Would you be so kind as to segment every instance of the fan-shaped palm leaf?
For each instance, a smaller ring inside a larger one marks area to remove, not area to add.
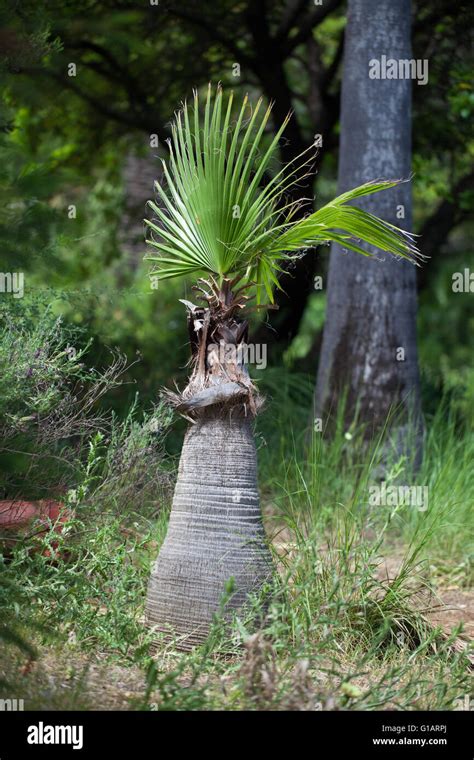
[[[299,201],[281,201],[295,183],[300,181],[313,156],[300,158],[296,164],[271,174],[278,152],[278,144],[289,117],[269,142],[265,136],[272,106],[263,110],[261,98],[252,111],[245,96],[236,120],[232,123],[233,97],[231,93],[224,108],[222,90],[219,86],[214,97],[209,85],[203,114],[195,92],[193,110],[185,103],[177,114],[172,129],[169,164],[162,162],[166,188],[156,182],[157,202],[148,202],[157,217],[154,221],[145,220],[152,232],[148,243],[159,252],[159,256],[149,255],[148,259],[158,263],[158,276],[163,279],[199,272],[208,272],[220,278],[231,274],[243,276],[256,284],[258,295],[264,289],[271,301],[274,286],[279,287],[277,276],[283,262],[297,252],[324,242],[335,241],[366,256],[372,255],[361,247],[361,241],[382,250],[414,262],[419,255],[411,235],[349,203],[357,198],[398,185],[396,180],[371,182],[341,195],[317,211],[300,220],[293,220]]]

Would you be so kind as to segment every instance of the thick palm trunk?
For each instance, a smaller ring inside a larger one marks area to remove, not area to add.
[[[147,622],[158,630],[179,637],[176,644],[181,648],[190,648],[204,641],[216,614],[221,613],[226,617],[234,610],[242,607],[250,593],[259,591],[272,572],[271,556],[266,543],[258,495],[256,450],[252,430],[253,420],[261,401],[243,363],[241,352],[246,340],[247,323],[236,318],[248,299],[243,293],[248,286],[242,287],[235,297],[231,292],[232,282],[225,278],[219,287],[216,282],[199,281],[209,289],[195,287],[208,306],[199,307],[187,301],[190,342],[193,355],[193,370],[189,383],[181,394],[169,394],[170,400],[192,422],[185,436],[167,535],[151,574],[147,603]]]
[[[149,587],[147,606],[147,621],[161,631],[169,631],[180,636],[179,646],[189,648],[203,641],[215,614],[220,608],[231,578],[234,587],[225,607],[227,611],[243,606],[248,594],[259,589],[271,574],[271,558],[265,540],[258,495],[256,454],[251,420],[235,409],[223,411],[222,407],[212,407],[186,431],[167,536],[152,571]]]

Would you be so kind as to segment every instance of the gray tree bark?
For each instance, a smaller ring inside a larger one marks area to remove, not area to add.
[[[359,419],[368,425],[368,433],[375,432],[384,424],[390,408],[398,407],[400,413],[396,427],[397,444],[402,452],[409,448],[406,421],[410,416],[420,430],[420,399],[416,333],[416,269],[412,264],[378,253],[378,260],[367,259],[333,244],[329,264],[327,312],[315,393],[314,414],[324,422],[335,411],[345,389],[347,393],[346,421],[352,420],[359,403]],[[374,178],[409,178],[411,169],[411,79],[369,79],[369,60],[382,58],[411,59],[410,31],[411,27],[410,0],[349,0],[348,20],[345,38],[345,60],[342,89],[340,149],[338,187],[340,193]],[[411,184],[405,183],[395,188],[360,200],[360,206],[387,221],[408,230],[412,228]]]
[[[234,588],[225,605],[224,616],[245,605],[248,594],[259,589],[271,576],[272,564],[262,522],[257,482],[257,461],[251,421],[237,406],[229,409],[217,404],[206,410],[186,432],[167,535],[151,574],[147,603],[147,623],[158,630],[178,637],[178,647],[188,649],[204,641],[216,612],[222,609],[228,583],[232,578]]]

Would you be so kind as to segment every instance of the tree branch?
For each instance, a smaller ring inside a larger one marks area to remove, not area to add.
[[[69,77],[65,77],[49,70],[39,69],[23,69],[19,73],[34,77],[40,75],[45,76],[53,80],[69,90],[86,102],[104,117],[137,129],[141,129],[157,134],[160,141],[165,143],[169,136],[168,132],[160,127],[148,114],[134,110],[130,112],[118,111],[105,104],[105,101],[94,97],[77,86]]]
[[[319,7],[310,14],[302,19],[297,32],[294,36],[288,39],[286,43],[282,46],[283,56],[285,58],[299,45],[307,39],[311,35],[314,28],[323,22],[325,18],[342,4],[342,0],[326,0],[324,5]]]
[[[331,63],[323,73],[321,80],[321,91],[327,91],[336,75],[343,57],[345,35],[343,31],[339,39],[337,50]]]
[[[205,30],[209,35],[235,56],[237,62],[243,63],[252,70],[255,71],[254,67],[255,61],[253,57],[249,56],[230,38],[221,33],[215,25],[211,27],[208,19],[203,16],[196,15],[180,8],[169,6],[167,10],[169,14],[175,17],[191,24]]]
[[[280,42],[287,37],[300,15],[307,6],[309,0],[294,0],[290,2],[282,20],[275,34],[275,41]]]

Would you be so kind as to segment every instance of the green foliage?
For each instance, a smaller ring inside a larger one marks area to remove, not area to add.
[[[192,120],[186,102],[173,123],[170,147],[170,168],[163,160],[163,169],[168,191],[155,183],[161,205],[149,202],[159,222],[144,221],[159,237],[147,240],[162,255],[146,257],[159,264],[158,275],[162,279],[203,271],[222,277],[232,274],[255,283],[259,301],[261,289],[273,302],[272,287],[279,286],[276,274],[281,271],[280,261],[291,259],[290,253],[334,240],[364,255],[371,255],[355,242],[358,238],[380,249],[408,259],[414,258],[417,252],[410,235],[364,211],[348,204],[355,199],[396,186],[396,181],[372,182],[343,194],[316,212],[299,221],[292,220],[302,201],[284,200],[292,187],[302,180],[304,170],[312,160],[298,161],[289,170],[281,169],[261,187],[262,178],[269,172],[278,150],[278,144],[289,118],[283,122],[267,147],[261,146],[272,106],[260,116],[261,98],[247,119],[248,99],[244,99],[231,135],[232,93],[224,109],[222,88],[218,87],[213,101],[209,84],[203,117],[200,113],[198,94],[194,95],[194,112]]]
[[[87,378],[82,361],[86,348],[76,349],[70,344],[76,342],[71,329],[62,325],[61,319],[54,316],[49,308],[43,310],[33,303],[19,305],[12,300],[9,304],[3,302],[0,307],[1,333],[0,375],[1,415],[5,425],[7,418],[14,428],[21,421],[29,421],[46,415],[57,407],[64,392],[63,386]]]
[[[88,345],[79,346],[81,337],[63,324],[43,302],[18,303],[11,299],[0,306],[0,460],[2,464],[1,491],[11,497],[43,496],[45,489],[54,491],[74,476],[81,437],[93,427],[100,426],[100,419],[94,419],[90,408],[103,389],[103,384],[113,386],[115,379],[112,373],[107,377],[85,367],[82,361]]]
[[[19,630],[28,627],[31,609],[43,632],[34,631],[44,642],[51,642],[51,631],[62,641],[72,638],[86,649],[97,646],[131,661],[144,655],[148,639],[137,603],[142,600],[149,569],[149,555],[155,553],[164,537],[170,494],[170,465],[162,447],[170,419],[169,410],[159,406],[139,424],[133,411],[124,423],[115,422],[108,442],[99,431],[90,440],[86,459],[74,487],[64,496],[72,515],[60,533],[47,533],[36,539],[34,552],[29,537],[17,541],[10,561],[1,568],[5,591],[1,600],[2,614],[9,613]],[[138,459],[143,459],[143,468],[137,469]]]
[[[265,249],[265,239],[273,230],[278,214],[277,201],[284,191],[280,172],[262,190],[259,185],[276,152],[286,121],[261,156],[260,145],[270,114],[269,107],[260,119],[261,98],[247,122],[248,99],[244,99],[231,137],[230,130],[233,96],[229,96],[222,124],[222,89],[218,87],[213,106],[211,89],[209,85],[203,119],[200,117],[198,94],[194,98],[194,119],[192,132],[187,104],[178,115],[172,133],[172,148],[170,154],[170,170],[163,164],[169,195],[157,183],[156,187],[167,214],[153,202],[149,204],[162,224],[147,223],[164,241],[149,240],[163,255],[158,258],[149,256],[150,260],[160,262],[160,278],[168,278],[198,271],[207,271],[220,276],[249,269],[249,276],[261,266],[265,271],[270,262],[259,263]],[[276,270],[279,257],[275,256],[270,272]]]
[[[433,278],[431,287],[420,294],[418,325],[419,351],[424,403],[424,409],[430,414],[434,414],[443,397],[449,397],[451,409],[462,423],[474,428],[474,369],[472,361],[474,350],[474,301],[470,292],[460,293],[453,292],[453,273],[464,272],[466,265],[466,255],[463,248],[459,253],[454,252],[441,261]]]
[[[10,624],[3,621],[0,624],[0,646],[7,646],[15,649],[33,660],[37,655],[36,649],[31,645],[26,637],[22,635]],[[16,597],[20,590],[14,581],[6,577],[2,567],[3,556],[0,561],[0,609],[4,608],[10,600]],[[0,675],[0,687],[10,688],[12,686]]]
[[[465,532],[473,500],[471,471],[472,436],[462,435],[452,419],[445,428],[445,412],[432,422],[427,435],[425,460],[418,478],[439,495],[425,512],[415,513],[411,507],[369,507],[366,495],[379,449],[362,449],[362,430],[337,428],[334,439],[313,444],[311,457],[303,459],[298,437],[291,434],[291,421],[305,415],[311,391],[291,376],[280,386],[269,378],[265,391],[290,399],[280,426],[268,420],[266,455],[261,458],[268,531],[273,535],[278,573],[273,584],[236,616],[230,629],[217,617],[207,643],[189,654],[177,653],[169,642],[152,660],[149,647],[156,638],[143,627],[143,607],[149,568],[166,533],[169,497],[159,505],[141,500],[122,500],[118,513],[114,476],[108,491],[109,465],[128,439],[146,447],[150,420],[162,446],[168,423],[166,408],[157,411],[140,426],[132,419],[107,442],[96,437],[73,501],[77,513],[54,542],[45,535],[41,546],[52,553],[54,564],[41,552],[31,553],[26,544],[18,546],[10,563],[2,565],[1,609],[21,636],[27,629],[35,647],[58,658],[64,647],[73,670],[84,673],[75,686],[63,685],[55,698],[82,708],[96,705],[99,697],[88,690],[87,659],[100,657],[106,670],[121,667],[121,680],[134,680],[135,688],[128,700],[128,708],[152,710],[273,709],[300,710],[451,709],[469,693],[467,658],[459,646],[460,628],[441,631],[429,616],[438,601],[429,594],[444,582],[468,584],[468,537]],[[412,476],[405,461],[394,462],[386,478],[389,483]],[[169,473],[168,460],[158,458],[156,465],[166,480]],[[53,699],[30,691],[27,704]],[[129,459],[129,442],[117,467]],[[20,681],[15,693],[22,696]]]
[[[470,523],[474,494],[465,490],[465,509],[453,499],[447,510],[434,503],[429,510],[412,517],[412,507],[367,509],[368,484],[381,447],[361,451],[362,432],[338,430],[333,441],[319,441],[307,463],[289,433],[289,421],[283,415],[280,427],[268,439],[268,449],[278,452],[270,463],[264,458],[265,502],[273,505],[268,521],[270,533],[274,532],[275,560],[279,570],[274,587],[250,601],[247,610],[236,616],[232,633],[217,620],[208,642],[194,654],[172,658],[173,668],[156,667],[146,702],[155,709],[326,709],[452,709],[469,689],[468,660],[457,646],[460,628],[442,632],[430,617],[430,610],[437,607],[437,598],[430,595],[435,580],[431,576],[434,565],[440,568],[437,579],[450,581],[452,570],[466,554],[467,536],[453,544],[451,539]],[[455,466],[459,451],[454,430],[441,442],[439,437],[442,413],[429,430],[422,481],[427,472],[437,472],[447,483],[438,500],[443,503],[450,490],[467,488],[469,454]],[[386,476],[390,483],[407,474],[401,462]],[[288,418],[294,415],[297,398],[294,394]],[[280,391],[286,399],[291,386],[284,384]],[[269,607],[264,603],[269,590],[273,596]],[[384,563],[392,561],[396,549],[396,569]],[[272,519],[276,507],[280,506],[280,519]],[[458,523],[447,533],[456,513]],[[451,568],[445,568],[445,557],[449,555]]]
[[[137,498],[148,504],[162,495],[168,484],[156,474],[157,462],[164,458],[163,439],[170,426],[171,412],[161,404],[155,405],[146,413],[141,409],[137,393],[124,419],[120,423],[116,415],[99,403],[120,386],[126,366],[126,359],[114,353],[104,369],[87,366],[90,341],[85,343],[83,330],[69,326],[56,316],[53,306],[41,299],[19,303],[11,299],[0,306],[0,460],[2,467],[0,490],[4,498],[36,498],[48,496],[59,498],[65,489],[77,487],[77,500],[82,501],[93,491],[98,509],[103,494],[106,490],[109,505],[115,499],[117,511]],[[99,479],[101,486],[101,495],[94,486]]]
[[[390,252],[403,258],[416,258],[417,250],[410,234],[402,232],[392,225],[359,208],[347,204],[358,198],[396,186],[398,181],[373,181],[342,194],[314,213],[288,227],[270,248],[276,251],[293,251],[331,241],[338,242],[345,247],[367,256],[372,255],[356,243],[357,238],[382,250]]]
[[[125,516],[137,509],[142,514],[157,514],[169,503],[173,482],[174,462],[165,449],[165,441],[173,421],[173,411],[164,402],[160,402],[147,413],[141,412],[139,406],[138,393],[126,417],[120,421],[113,415],[107,439],[99,432],[90,443],[89,455],[80,486],[69,494],[71,501],[80,504],[86,501],[91,509],[98,515],[104,510]]]
[[[322,534],[333,525],[339,510],[353,514],[355,519],[373,525],[366,532],[373,538],[372,549],[377,550],[376,536],[385,536],[388,544],[381,549],[389,554],[398,546],[417,544],[424,559],[429,558],[432,568],[439,566],[450,572],[457,568],[463,577],[462,584],[468,586],[472,579],[473,532],[474,484],[471,474],[474,451],[474,433],[469,419],[460,415],[455,397],[446,396],[438,406],[435,414],[427,416],[423,460],[419,467],[391,445],[389,423],[370,444],[365,438],[365,427],[355,419],[349,430],[345,424],[343,403],[336,412],[331,437],[318,429],[308,429],[312,400],[312,382],[307,376],[282,372],[280,383],[261,384],[272,394],[272,403],[281,409],[277,422],[271,409],[262,415],[258,429],[265,442],[258,452],[261,466],[260,480],[265,496],[272,500],[273,508],[280,512],[304,534],[311,532],[316,521]],[[409,486],[427,489],[427,502],[420,505],[409,503],[372,505],[370,497],[371,487],[379,485],[382,477],[387,487]],[[282,490],[275,492],[276,483]]]

